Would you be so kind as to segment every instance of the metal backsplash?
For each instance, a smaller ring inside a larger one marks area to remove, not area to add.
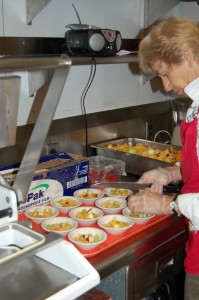
[[[116,138],[117,139],[121,137],[133,137],[145,139],[147,133],[150,140],[153,140],[156,133],[161,130],[165,130],[172,133],[173,129],[173,120],[170,100],[163,102],[145,105],[131,107],[107,111],[89,114],[87,115],[88,135],[88,144],[98,143],[99,142]],[[91,155],[95,153],[92,152],[86,153],[86,139],[85,120],[84,116],[78,116],[74,117],[68,118],[53,121],[45,144],[53,143],[57,143],[59,151],[64,151],[78,154],[86,156],[87,154]],[[16,145],[0,149],[0,166],[9,164],[21,161],[23,154],[33,128],[33,126],[31,125],[17,127]],[[160,135],[158,141],[164,142],[165,137]],[[146,134],[146,124],[150,125]],[[45,146],[42,153],[45,154]]]

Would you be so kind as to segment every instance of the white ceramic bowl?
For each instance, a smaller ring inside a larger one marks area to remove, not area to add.
[[[34,206],[27,209],[26,209],[24,213],[26,217],[30,219],[33,222],[37,224],[39,224],[43,221],[47,219],[53,218],[57,216],[59,213],[59,209],[51,206],[42,205],[44,206]]]
[[[140,214],[140,216],[136,217],[133,216],[132,213],[128,207],[125,207],[122,211],[123,215],[133,220],[134,222],[134,223],[138,224],[142,224],[148,222],[152,217],[153,219],[154,215],[148,215],[144,217],[143,218],[143,214]]]
[[[103,210],[104,213],[109,214],[115,214],[120,212],[123,208],[127,206],[127,203],[126,199],[121,198],[117,197],[104,197],[95,201],[95,205],[102,210]]]
[[[95,207],[85,206],[80,206],[82,207],[75,208],[69,211],[69,216],[77,221],[78,221],[79,224],[85,226],[90,226],[96,223],[97,220],[103,216],[103,211],[100,209]],[[84,212],[82,212],[83,210],[87,213],[84,215]]]
[[[54,198],[50,201],[50,204],[54,207],[58,208],[62,213],[66,213],[73,208],[78,207],[82,204],[82,200],[77,198],[73,196],[60,196],[62,197]]]
[[[102,230],[97,228],[91,227],[80,227],[82,228],[77,228],[73,230],[68,233],[68,239],[78,247],[85,250],[90,250],[95,248],[101,244],[106,241],[107,237],[107,233]],[[81,242],[77,240],[76,239],[76,238],[81,236],[82,235],[88,236],[88,234],[91,234],[93,238],[95,235],[99,236],[99,241],[95,242]]]
[[[134,221],[129,218],[123,215],[115,214],[111,214],[113,215],[108,215],[104,216],[97,221],[98,226],[105,230],[107,232],[113,235],[118,235],[123,233],[134,225]],[[118,226],[118,222],[124,222],[128,224],[127,226],[123,227],[110,227],[106,224],[108,224],[113,221],[116,221],[116,225]]]
[[[95,200],[96,200],[103,197],[104,196],[104,192],[102,190],[93,188],[86,188],[84,189],[80,189],[75,191],[73,195],[78,198],[82,200],[83,202],[83,204],[88,205],[94,204]]]
[[[53,218],[42,221],[41,225],[42,229],[43,229],[48,232],[55,232],[65,237],[70,231],[77,228],[78,224],[79,223],[75,220],[67,217],[56,217],[54,218]],[[59,229],[54,228],[54,227],[49,229],[48,226],[51,225],[55,225],[55,224],[64,226],[68,224],[70,224],[70,228],[68,228],[64,230],[59,228]]]
[[[106,195],[110,197],[117,197],[125,199],[130,195],[134,193],[129,189],[117,188],[106,188],[103,190]]]

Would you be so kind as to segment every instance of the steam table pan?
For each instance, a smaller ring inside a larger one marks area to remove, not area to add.
[[[158,167],[165,167],[173,165],[172,163],[165,162],[163,161],[145,157],[138,155],[111,149],[107,148],[108,144],[122,144],[126,143],[129,145],[133,146],[139,143],[140,143],[147,146],[153,147],[153,149],[165,150],[170,148],[171,146],[175,149],[177,150],[181,150],[181,147],[178,146],[155,142],[142,139],[132,138],[124,138],[122,139],[114,140],[110,140],[105,142],[91,145],[91,148],[95,148],[96,150],[96,154],[99,155],[112,158],[121,160],[125,162],[125,166],[127,174],[141,175],[145,172],[154,169]]]

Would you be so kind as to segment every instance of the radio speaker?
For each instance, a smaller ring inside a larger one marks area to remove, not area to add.
[[[76,30],[70,30],[65,33],[67,51],[69,55],[77,56],[108,56],[115,55],[121,48],[122,42],[122,38],[120,32],[115,30],[105,29],[80,29]]]

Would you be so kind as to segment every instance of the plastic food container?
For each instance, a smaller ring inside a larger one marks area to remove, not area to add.
[[[120,176],[122,175],[126,175],[125,168],[125,162],[124,162],[120,160],[110,158],[102,156],[94,156],[89,158],[89,184],[92,185],[101,182],[116,182],[120,181]]]

